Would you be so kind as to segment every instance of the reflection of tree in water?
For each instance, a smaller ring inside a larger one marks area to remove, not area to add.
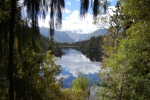
[[[61,58],[63,54],[66,54],[64,53],[51,53],[57,57],[60,57]]]
[[[80,47],[63,47],[62,49],[66,50],[70,49],[74,49],[78,51],[82,51],[80,49]]]
[[[96,61],[102,61],[102,53],[99,51],[87,51],[81,50],[82,54],[83,54],[93,62]]]
[[[62,49],[66,50],[73,49],[77,50],[78,52],[81,51],[79,47],[63,47]]]
[[[78,51],[78,52],[81,51],[81,53],[91,60],[92,62],[97,61],[102,61],[102,56],[103,56],[101,52],[99,51],[92,51],[82,50],[78,47],[72,47],[74,48],[68,47],[66,47],[62,49],[67,50],[71,48],[72,49],[74,49]]]

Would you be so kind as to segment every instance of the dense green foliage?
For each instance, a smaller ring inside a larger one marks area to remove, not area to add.
[[[93,36],[90,40],[82,41],[79,43],[79,45],[81,49],[89,50],[94,51],[92,50],[96,51],[100,51],[101,50],[101,46],[102,36],[95,37]]]
[[[51,54],[54,54],[56,56],[61,56],[63,53],[64,55],[64,53],[59,45],[60,44],[54,41],[53,42],[53,38],[49,39],[49,37],[45,37],[41,34],[40,33],[39,40],[39,44],[41,47],[42,51],[40,52],[44,53],[48,50],[51,50]]]
[[[79,74],[79,78],[76,78],[76,79],[72,81],[73,87],[71,88],[75,91],[81,91],[81,95],[83,99],[89,98],[87,99],[89,100],[90,92],[90,81],[89,77],[88,77],[83,74]]]
[[[18,0],[1,0],[0,3],[0,71],[0,99],[3,100],[58,100],[62,99],[71,100],[75,99],[80,100],[84,99],[88,97],[90,93],[89,88],[89,79],[81,75],[81,76],[73,81],[73,87],[70,91],[67,89],[61,90],[61,80],[56,80],[56,76],[61,72],[61,67],[55,64],[53,60],[54,56],[50,54],[49,50],[44,58],[37,57],[37,53],[50,49],[54,55],[54,51],[60,52],[60,48],[59,48],[57,43],[54,43],[52,38],[50,41],[42,36],[39,36],[38,19],[38,14],[45,18],[45,12],[47,12],[49,7],[51,8],[50,15],[50,32],[52,37],[54,31],[54,26],[59,29],[61,26],[62,13],[61,12],[65,5],[64,0],[51,0],[50,2],[46,0],[24,0],[22,4],[19,4]],[[110,23],[109,34],[105,36],[93,37],[89,40],[75,43],[70,45],[76,45],[81,47],[81,49],[94,50],[94,51],[101,50],[104,55],[103,60],[100,71],[98,74],[100,79],[102,78],[98,85],[99,90],[96,95],[97,95],[98,99],[109,100],[150,100],[150,94],[149,96],[150,89],[149,87],[150,83],[150,52],[149,48],[150,44],[150,0],[121,0],[116,5],[117,9],[114,16],[111,17]],[[80,14],[83,15],[87,12],[89,4],[89,0],[81,0],[81,9]],[[93,10],[94,16],[97,16],[99,5],[98,0],[94,0],[93,5]],[[27,7],[27,15],[23,20],[21,16],[21,11],[25,8],[22,7]],[[104,2],[103,8],[105,13],[107,6],[107,2]],[[54,17],[56,17],[56,23],[54,23]],[[38,42],[40,39],[40,43]]]
[[[78,47],[82,50],[93,51],[100,51],[101,49],[101,47],[103,36],[98,36],[96,37],[94,36],[90,38],[90,40],[79,41],[74,43],[68,44],[70,43],[60,43],[60,46],[80,46]]]
[[[63,97],[64,93],[59,90],[61,90],[60,83],[59,85],[55,78],[60,72],[60,66],[56,66],[54,63],[52,54],[50,56],[48,51],[45,58],[39,58],[36,54],[43,50],[47,49],[45,45],[41,48],[39,44],[39,34],[38,17],[43,17],[44,19],[50,7],[50,33],[52,37],[54,34],[54,29],[60,28],[62,23],[62,11],[65,6],[64,0],[24,0],[21,2],[18,0],[1,0],[0,3],[0,60],[0,99],[3,100],[45,100],[52,99],[59,100]],[[88,10],[89,0],[85,0],[87,1],[85,3],[84,0],[81,3],[81,15],[84,15]],[[59,51],[60,53],[60,48],[54,44],[52,39],[50,43],[51,44],[47,47],[53,51]],[[93,2],[93,11],[94,15],[96,17],[99,4],[97,0]],[[26,14],[23,13],[25,10]],[[42,46],[42,42],[41,43]]]
[[[61,91],[65,94],[64,97],[65,98],[68,100],[87,100],[88,99],[89,100],[90,92],[90,79],[87,75],[86,77],[83,73],[80,73],[78,78],[77,78],[73,80],[72,81],[72,89],[71,87],[70,92],[67,88]]]
[[[1,80],[1,87],[5,87],[4,88],[0,88],[1,95],[1,99],[6,99],[12,100],[16,99],[20,100],[21,99],[25,99],[29,100],[30,97],[32,99],[37,96],[30,94],[34,91],[25,90],[20,94],[17,87],[17,83],[15,83],[19,80],[21,80],[17,78],[20,77],[19,73],[20,71],[18,70],[22,70],[26,72],[26,70],[30,72],[30,67],[32,67],[36,66],[36,70],[39,66],[37,66],[38,62],[38,61],[34,59],[34,55],[30,55],[30,52],[34,53],[36,53],[40,52],[40,47],[37,41],[38,41],[39,30],[38,27],[38,15],[42,15],[44,18],[46,12],[48,11],[48,6],[52,7],[51,8],[51,15],[50,13],[51,19],[50,25],[52,31],[54,29],[54,17],[56,14],[57,21],[55,21],[57,23],[56,28],[58,28],[61,24],[61,20],[62,16],[60,16],[61,14],[61,9],[64,8],[64,0],[58,1],[60,0],[58,0],[54,2],[54,0],[49,1],[45,0],[24,0],[21,4],[19,0],[1,0],[0,3],[0,47],[1,45],[0,52],[0,57],[1,55],[0,62],[0,67],[1,71],[3,71],[0,76]],[[26,81],[30,81],[26,78],[28,75],[26,77],[21,77],[22,82]],[[19,89],[25,89],[24,85],[25,86],[26,84],[24,83],[22,87],[20,83],[20,85]],[[25,9],[26,6],[26,14],[22,14],[22,12],[21,11]],[[24,55],[24,52],[29,52],[29,55],[28,54],[28,53]],[[34,75],[34,71],[33,74],[31,72],[29,75]],[[42,14],[38,13],[42,11]],[[53,34],[53,31],[50,33]],[[34,86],[35,88],[35,84],[33,84]],[[29,56],[32,58],[27,57]],[[36,92],[36,89],[32,89],[35,90]]]
[[[150,26],[148,18],[149,18],[150,1],[140,0],[120,0],[117,4],[117,8],[116,13],[112,18],[111,23],[113,23],[111,27],[109,29],[109,34],[104,37],[103,42],[103,49],[105,54],[103,58],[103,61],[101,65],[101,69],[98,75],[104,81],[100,81],[98,85],[99,89],[96,95],[101,100],[101,99],[106,100],[146,100],[150,99],[150,96],[148,95],[150,91],[149,87],[150,83],[149,81],[150,79],[149,74],[150,74],[149,70],[150,66],[150,50],[148,49],[150,44],[150,36],[149,34],[150,30]],[[142,9],[140,8],[144,8],[144,10]]]

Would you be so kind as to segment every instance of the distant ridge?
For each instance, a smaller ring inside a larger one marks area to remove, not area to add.
[[[55,31],[54,38],[55,41],[60,42],[67,42],[71,43],[75,42],[72,38],[71,39],[69,35],[68,37],[68,34],[64,31]]]
[[[89,40],[91,37],[95,36],[96,37],[102,35],[100,36],[106,35],[108,31],[105,29],[100,29],[98,30],[97,30],[90,34],[85,40]]]
[[[79,34],[75,32],[69,31],[65,31],[70,37],[71,38],[76,42],[85,40],[89,35],[90,34]]]
[[[67,42],[71,43],[75,42],[73,39],[68,36],[69,35],[64,32],[66,31],[55,31],[54,37],[54,41],[59,42]],[[49,36],[49,28],[43,27],[40,28],[40,33],[46,37]]]
[[[67,42],[71,43],[81,41],[88,40],[92,37],[94,36],[97,37],[98,36],[107,34],[108,31],[105,29],[100,29],[93,32],[94,33],[84,34],[78,34],[78,33],[74,31],[75,32],[69,31],[55,31],[54,37],[54,41],[59,42]],[[46,37],[49,36],[49,28],[43,27],[40,28],[40,33]]]

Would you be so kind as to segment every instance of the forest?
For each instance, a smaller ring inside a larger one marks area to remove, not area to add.
[[[60,56],[64,54],[64,51],[63,53],[62,49],[59,44],[59,43],[53,40],[53,37],[46,37],[41,34],[39,34],[39,44],[41,48],[41,53],[37,54],[39,55],[44,54],[45,56],[45,52],[49,50],[51,50],[51,54],[52,54],[58,57],[62,57]]]
[[[56,51],[62,53],[61,49],[59,48],[59,44],[54,42],[52,37],[51,39],[47,38],[47,39],[40,35],[38,23],[38,16],[45,18],[46,12],[48,12],[48,8],[51,8],[50,15],[50,36],[53,37],[54,33],[54,29],[60,29],[62,22],[62,13],[61,9],[65,9],[65,0],[24,0],[21,2],[18,0],[1,0],[0,3],[0,100],[84,100],[89,99],[90,91],[90,79],[83,74],[79,74],[79,77],[73,80],[71,89],[67,88],[62,90],[62,79],[57,80],[56,77],[60,74],[62,70],[61,66],[55,64],[54,55]],[[149,100],[150,98],[150,52],[150,6],[150,0],[118,0],[116,6],[116,11],[112,11],[115,13],[111,18],[109,22],[110,26],[108,30],[108,34],[103,36],[96,37],[92,37],[90,40],[74,43],[74,45],[80,45],[81,48],[91,50],[100,50],[103,54],[102,61],[98,75],[99,79],[102,79],[102,81],[98,80],[98,84],[94,87],[98,89],[95,95],[97,100]],[[105,20],[105,18],[101,19],[100,15],[107,13],[107,9],[110,4],[105,0],[91,0],[92,4],[91,7],[93,11],[94,24],[96,24],[101,20]],[[81,0],[80,11],[80,16],[84,19],[85,15],[88,11],[89,5],[90,0]],[[43,51],[47,51],[44,57],[40,57],[37,55]],[[23,14],[22,11],[26,7],[26,14]],[[55,22],[54,19],[58,19]]]
[[[102,45],[101,47],[102,43],[102,38],[105,36],[100,36],[96,37],[94,36],[90,38],[90,40],[79,41],[74,43],[66,43],[66,42],[58,44],[61,46],[79,46],[81,50],[92,51],[101,51],[102,47],[101,49]]]

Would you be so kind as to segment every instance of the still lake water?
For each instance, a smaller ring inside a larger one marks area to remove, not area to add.
[[[63,70],[59,76],[59,77],[56,78],[64,77],[65,79],[63,81],[63,88],[69,88],[72,82],[72,80],[73,80],[79,76],[77,74],[81,72],[89,76],[90,77],[92,77],[96,80],[94,81],[98,80],[97,74],[100,69],[100,61],[91,61],[86,55],[82,54],[82,52],[81,51],[69,48],[70,49],[63,49],[63,51],[67,54],[62,55],[62,57],[57,59],[56,63],[57,65],[61,65],[61,66]],[[92,95],[92,90],[91,93]],[[93,55],[92,53],[91,55]],[[93,93],[94,95],[94,92]]]

